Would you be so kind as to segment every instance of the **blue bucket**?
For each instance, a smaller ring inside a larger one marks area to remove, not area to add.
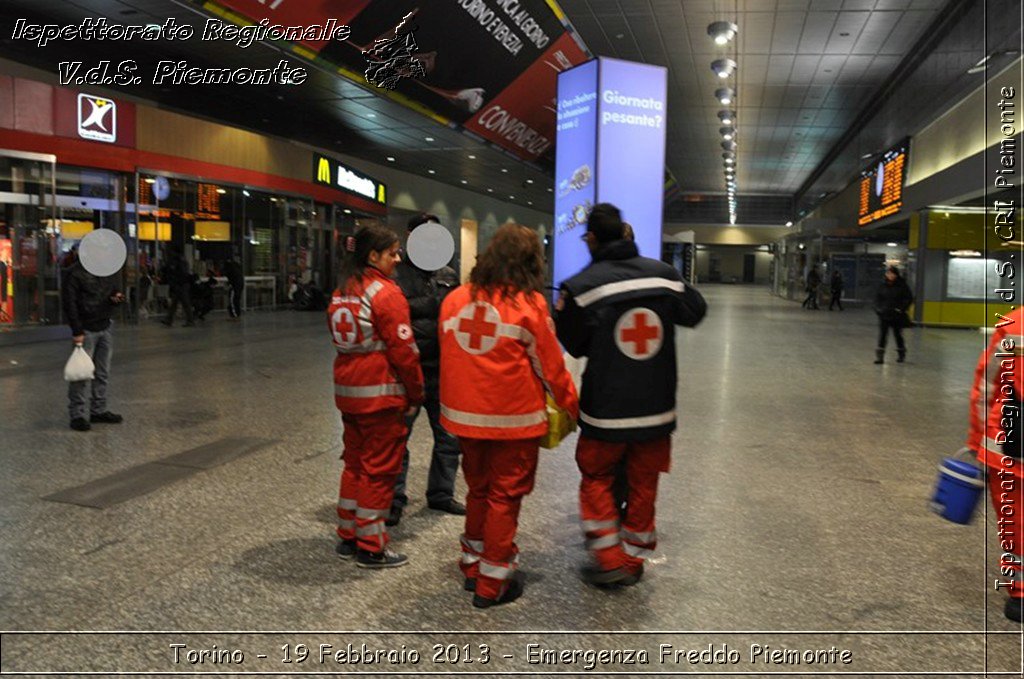
[[[939,477],[931,503],[932,509],[946,519],[959,524],[968,524],[983,492],[985,483],[984,472],[973,464],[957,457],[962,457],[962,450],[961,455],[944,459],[939,466]]]

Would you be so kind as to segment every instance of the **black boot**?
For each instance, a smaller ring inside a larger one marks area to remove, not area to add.
[[[906,350],[904,349],[898,349],[898,355],[897,362],[902,364],[905,360],[906,354]]]
[[[883,349],[876,349],[876,358],[873,364],[881,364],[884,362],[884,358],[885,350]]]
[[[1024,609],[1024,599],[1020,598],[1009,598],[1006,603],[1004,610],[1005,616],[1010,620],[1018,623],[1022,622],[1022,609]]]

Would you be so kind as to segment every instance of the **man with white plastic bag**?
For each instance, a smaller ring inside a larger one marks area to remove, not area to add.
[[[115,308],[126,299],[118,287],[116,275],[99,277],[89,272],[78,260],[63,271],[63,309],[72,333],[75,347],[81,347],[95,365],[92,379],[69,381],[69,412],[71,429],[78,431],[89,431],[92,423],[118,424],[123,420],[122,416],[109,411],[107,405],[107,388],[113,351],[112,316]],[[68,376],[77,377],[76,371],[72,370]],[[68,362],[78,363],[74,356]]]

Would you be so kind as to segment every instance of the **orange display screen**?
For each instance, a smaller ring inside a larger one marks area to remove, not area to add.
[[[858,225],[864,226],[887,216],[897,213],[902,207],[902,196],[908,152],[907,141],[889,150],[861,174],[859,188],[859,206]]]

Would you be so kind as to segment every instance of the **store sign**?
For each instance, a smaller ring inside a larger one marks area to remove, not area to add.
[[[78,115],[78,136],[88,139],[110,143],[116,142],[117,105],[113,100],[106,98],[80,93],[78,97],[77,111]]]
[[[589,251],[581,239],[590,210],[595,203],[612,203],[620,209],[624,220],[632,225],[635,240],[641,255],[657,258],[661,255],[662,212],[664,194],[667,84],[666,68],[600,57],[558,76],[554,264],[554,286],[584,268],[590,261]]]
[[[350,192],[372,201],[382,204],[386,204],[386,188],[384,184],[345,165],[333,159],[314,153],[314,161],[313,176],[316,183],[325,185]]]
[[[858,225],[863,226],[898,212],[902,206],[902,195],[907,163],[909,140],[904,141],[890,149],[861,173],[860,180]]]

